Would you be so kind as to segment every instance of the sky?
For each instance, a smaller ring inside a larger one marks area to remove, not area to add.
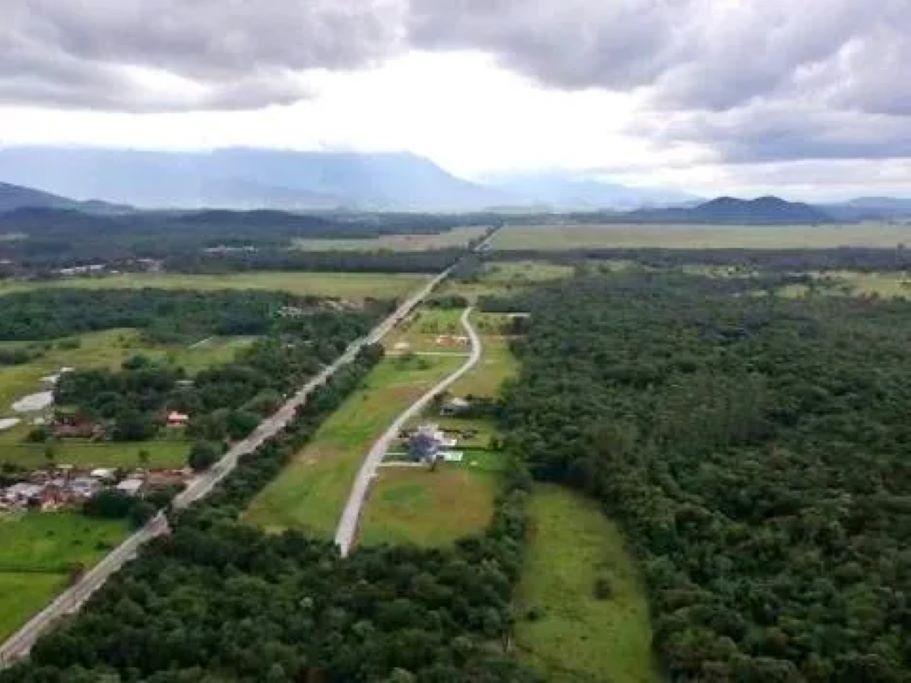
[[[508,173],[557,170],[639,186],[675,188],[703,195],[776,193],[786,197],[820,200],[879,194],[911,195],[911,0],[329,0],[1,0],[0,5],[0,145],[59,144],[146,149],[204,149],[239,146],[310,150],[409,151],[428,157],[456,175],[480,181]]]

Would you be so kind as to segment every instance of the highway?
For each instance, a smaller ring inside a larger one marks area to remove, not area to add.
[[[481,357],[482,347],[480,339],[468,318],[472,309],[467,307],[461,317],[461,324],[469,336],[471,348],[468,358],[457,370],[449,375],[428,391],[401,413],[372,446],[363,461],[342,514],[335,536],[335,541],[343,557],[348,555],[355,541],[361,512],[366,496],[387,451],[408,421],[420,413],[435,396],[444,391],[473,367]]]
[[[354,360],[361,348],[379,341],[418,304],[426,298],[441,281],[448,277],[454,266],[450,266],[433,278],[380,323],[366,336],[351,343],[340,357],[324,368],[288,399],[276,413],[266,419],[246,438],[236,443],[209,469],[193,478],[188,485],[173,501],[174,508],[184,508],[204,497],[235,468],[241,455],[254,451],[265,441],[281,431],[293,418],[297,409],[317,387],[326,382],[338,369]],[[62,617],[76,611],[113,574],[136,555],[140,546],[169,530],[167,519],[160,511],[156,516],[120,544],[11,636],[0,647],[0,667],[6,666],[27,655],[36,640]]]

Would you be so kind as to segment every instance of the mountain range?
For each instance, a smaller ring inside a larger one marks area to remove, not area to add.
[[[75,209],[85,212],[121,212],[131,207],[191,209],[208,208],[237,209],[396,211],[462,212],[483,210],[561,212],[577,211],[602,212],[605,219],[674,222],[822,222],[830,220],[878,220],[911,216],[911,199],[865,197],[842,203],[815,206],[768,197],[745,201],[723,196],[705,203],[698,197],[674,190],[625,186],[585,174],[557,171],[503,175],[487,178],[483,184],[459,179],[425,158],[410,153],[306,152],[237,148],[195,152],[171,152],[58,147],[9,147],[0,149],[0,212],[25,207]]]

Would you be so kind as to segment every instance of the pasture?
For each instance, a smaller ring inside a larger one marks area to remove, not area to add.
[[[495,473],[484,469],[441,463],[434,472],[422,467],[383,467],[371,492],[361,521],[360,542],[365,545],[384,543],[411,544],[427,547],[445,547],[460,537],[482,531],[491,519],[499,481]]]
[[[363,383],[319,428],[308,445],[253,500],[244,515],[246,521],[274,533],[290,528],[302,529],[317,536],[328,538],[333,536],[352,483],[364,457],[374,442],[400,413],[437,382],[464,362],[464,358],[448,356],[385,358],[368,375]]]
[[[606,518],[597,503],[556,485],[538,485],[528,503],[531,525],[522,577],[517,592],[517,618],[514,632],[516,649],[520,658],[541,672],[547,680],[607,680],[619,683],[647,683],[661,679],[651,648],[651,629],[644,587],[618,528]],[[607,583],[607,593],[598,598],[595,593],[599,578]]]
[[[481,238],[489,228],[482,226],[462,226],[438,233],[430,234],[391,234],[359,239],[328,239],[324,238],[304,239],[295,239],[292,243],[294,248],[307,251],[405,252],[436,250],[450,248],[464,248],[473,240]]]
[[[75,277],[56,280],[34,281],[0,281],[0,295],[12,292],[50,287],[100,289],[128,289],[155,288],[209,291],[222,289],[284,291],[300,296],[332,297],[358,301],[366,298],[393,299],[401,297],[416,289],[427,280],[428,276],[419,274],[377,273],[259,271],[240,273],[218,274],[138,273],[91,277]]]
[[[911,278],[908,273],[899,271],[882,272],[830,271],[823,273],[810,273],[813,280],[812,285],[798,284],[786,286],[780,292],[783,296],[796,297],[817,295],[834,296],[873,296],[890,299],[894,298],[911,299]]]
[[[5,639],[66,586],[74,566],[90,567],[128,534],[126,521],[91,519],[77,513],[26,513],[17,515],[0,514],[0,640]]]
[[[495,235],[492,246],[494,251],[527,250],[555,251],[581,249],[616,248],[660,248],[693,249],[735,248],[752,249],[814,249],[846,246],[895,248],[899,244],[911,244],[911,224],[871,223],[843,225],[783,225],[767,226],[745,225],[639,224],[567,224],[506,226]]]

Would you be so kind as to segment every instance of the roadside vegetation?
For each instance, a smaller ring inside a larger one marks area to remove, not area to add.
[[[482,225],[456,227],[443,232],[423,234],[389,234],[370,238],[348,239],[306,238],[293,240],[293,248],[309,251],[346,251],[389,252],[394,253],[464,247],[483,237],[489,228]]]

